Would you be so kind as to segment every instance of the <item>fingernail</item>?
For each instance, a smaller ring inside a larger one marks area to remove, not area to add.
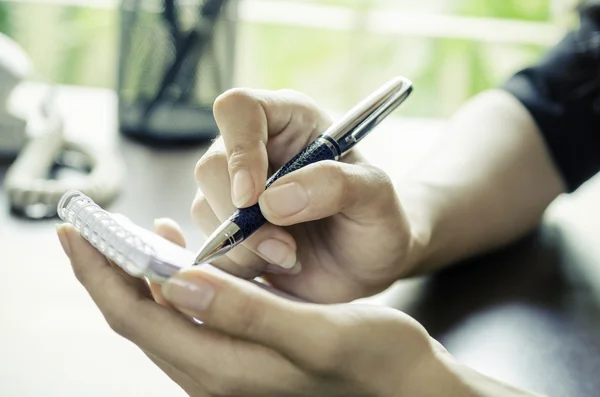
[[[265,268],[265,272],[271,274],[279,275],[280,274],[288,274],[290,270],[286,269],[285,269],[278,265],[271,264],[267,264]]]
[[[298,260],[293,267],[290,270],[289,274],[292,275],[296,275],[300,273],[302,269],[302,265]]]
[[[57,234],[58,237],[61,245],[65,253],[69,258],[70,256],[70,245],[68,236],[66,232],[64,224],[56,224],[55,226]]]
[[[269,264],[266,266],[265,271],[268,273],[282,275],[282,274],[289,275],[295,275],[299,274],[302,268],[302,267],[300,262],[296,262],[296,264],[290,269],[285,269],[277,265]]]
[[[307,207],[309,203],[309,199],[307,191],[298,183],[289,183],[282,186],[269,189],[267,189],[261,198],[262,200],[262,204],[266,206],[268,210],[281,217],[287,217],[298,213]]]
[[[296,262],[296,255],[286,243],[276,239],[267,239],[257,246],[257,250],[266,260],[273,264],[278,265],[286,269],[292,268]]]
[[[235,174],[233,179],[232,196],[233,203],[236,207],[241,208],[245,206],[251,198],[254,193],[254,184],[250,173],[246,170],[241,169]]]
[[[163,290],[163,294],[172,304],[180,309],[194,313],[205,311],[213,300],[215,293],[214,289],[207,283],[198,279],[190,280],[179,278],[170,278],[164,285]]]

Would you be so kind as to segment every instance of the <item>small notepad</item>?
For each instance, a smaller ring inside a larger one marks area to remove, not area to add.
[[[189,268],[195,265],[195,257],[194,253],[134,224],[124,216],[107,212],[100,207],[84,194],[78,191],[71,191],[64,194],[58,205],[58,215],[64,221],[73,225],[86,240],[100,252],[132,276],[162,283],[181,270]],[[271,287],[257,280],[250,281],[264,289],[283,297],[295,300],[300,300]],[[213,266],[207,264],[199,266],[208,271],[223,272]]]

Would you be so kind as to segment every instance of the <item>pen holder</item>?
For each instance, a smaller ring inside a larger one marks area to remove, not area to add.
[[[179,0],[122,0],[120,8],[120,44],[118,86],[119,105],[118,110],[120,131],[125,135],[140,141],[153,145],[202,143],[215,137],[218,133],[212,110],[213,103],[218,95],[232,87],[234,70],[237,9],[238,0],[207,0],[201,1]]]

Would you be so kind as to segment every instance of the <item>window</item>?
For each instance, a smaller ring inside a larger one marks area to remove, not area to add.
[[[441,117],[449,115],[467,98],[484,89],[496,86],[518,69],[535,61],[548,46],[559,40],[573,21],[575,0],[387,0],[241,0],[239,11],[238,40],[236,62],[236,85],[275,89],[287,87],[307,92],[329,108],[346,109],[392,75],[403,74],[415,82],[415,95],[404,108],[403,114],[424,117]],[[113,87],[117,70],[118,0],[0,0],[0,30],[15,38],[30,54],[41,77],[66,84],[78,84],[101,87]]]

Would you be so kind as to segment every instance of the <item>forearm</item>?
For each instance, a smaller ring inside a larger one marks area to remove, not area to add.
[[[429,270],[508,243],[531,231],[539,222],[546,208],[564,189],[562,181],[551,160],[539,131],[526,109],[513,97],[502,91],[489,91],[475,98],[465,105],[452,119],[440,145],[424,162],[417,172],[401,183],[398,188],[400,199],[410,220],[416,240],[422,247],[418,252],[411,273]]]

